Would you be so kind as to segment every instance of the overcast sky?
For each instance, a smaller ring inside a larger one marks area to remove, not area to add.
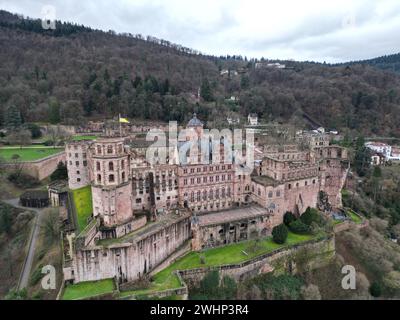
[[[0,8],[6,10],[32,17],[41,17],[44,5],[52,5],[56,9],[56,19],[70,21],[108,31],[110,29],[120,32],[139,33],[145,36],[150,35],[199,50],[204,53],[217,55],[238,54],[249,57],[280,59],[308,60],[336,62],[369,58],[400,52],[400,0],[337,0],[333,1],[313,0],[145,0],[16,0],[0,0]]]

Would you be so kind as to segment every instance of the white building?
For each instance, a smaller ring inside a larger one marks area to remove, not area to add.
[[[249,125],[253,126],[257,126],[258,124],[258,115],[256,114],[249,114],[248,119],[248,121]]]
[[[378,142],[367,142],[365,145],[367,148],[377,153],[383,154],[384,155],[386,160],[391,160],[392,152],[392,148],[391,146],[384,143]]]

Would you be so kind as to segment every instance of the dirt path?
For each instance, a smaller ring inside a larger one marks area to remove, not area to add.
[[[20,290],[27,287],[29,282],[30,275],[33,263],[36,245],[40,229],[41,222],[43,215],[43,209],[27,208],[19,205],[19,199],[5,200],[3,201],[13,206],[21,209],[26,210],[32,211],[36,213],[34,220],[34,224],[33,229],[31,233],[28,246],[29,246],[28,252],[24,262],[21,274],[19,279],[17,288]]]

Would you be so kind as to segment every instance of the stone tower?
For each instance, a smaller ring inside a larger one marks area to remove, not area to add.
[[[130,172],[130,165],[129,156],[124,147],[124,138],[120,137],[105,137],[97,140],[92,146],[92,163],[93,167],[92,186],[93,208],[93,213],[95,217],[100,217],[105,227],[111,227],[123,224],[133,219],[132,192],[132,188]]]
[[[71,142],[66,145],[66,155],[68,171],[68,179],[69,187],[72,191],[90,185],[90,178],[88,164],[88,152],[89,144],[86,142]]]

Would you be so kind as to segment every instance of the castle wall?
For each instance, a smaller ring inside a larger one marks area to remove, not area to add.
[[[74,282],[77,283],[85,281],[95,281],[103,279],[116,277],[124,282],[136,280],[148,273],[156,267],[171,255],[189,239],[190,235],[190,218],[186,217],[161,229],[156,232],[143,237],[133,243],[118,243],[108,246],[100,246],[84,248],[76,250],[73,262],[75,271]]]
[[[22,172],[35,178],[41,181],[42,180],[48,177],[57,169],[57,165],[61,162],[65,163],[66,161],[65,155],[64,151],[59,153],[36,161],[23,162]],[[16,166],[13,164],[8,163],[3,166],[12,168]]]

